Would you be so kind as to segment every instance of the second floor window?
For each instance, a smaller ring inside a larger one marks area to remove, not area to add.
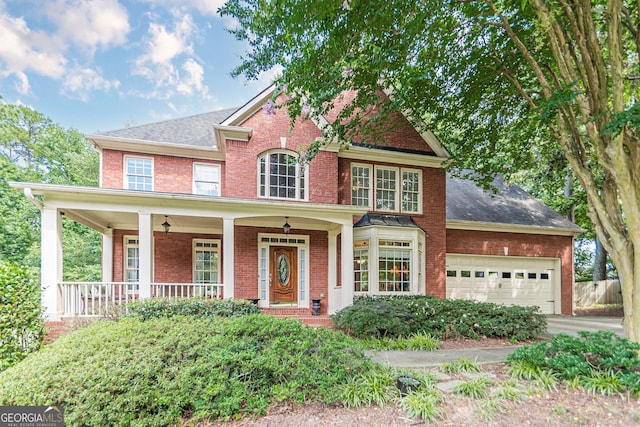
[[[193,190],[194,194],[214,196],[220,196],[220,169],[218,165],[194,163],[193,168]]]
[[[151,158],[129,157],[125,157],[125,187],[130,190],[153,191],[153,161]]]
[[[259,195],[262,197],[273,198],[305,200],[307,196],[306,191],[306,180],[304,167],[298,162],[296,157],[285,152],[277,151],[279,152],[268,152],[259,157],[258,161],[259,175]]]
[[[355,206],[367,206],[377,211],[382,211],[408,213],[422,213],[422,175],[420,170],[415,169],[375,166],[364,164],[351,164],[351,204]]]

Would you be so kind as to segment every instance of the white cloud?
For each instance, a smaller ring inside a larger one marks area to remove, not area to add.
[[[45,3],[47,15],[58,27],[58,36],[66,40],[70,40],[78,45],[86,47],[92,54],[98,46],[104,46],[119,45],[125,43],[130,30],[127,9],[116,0],[58,0],[54,2]]]
[[[20,80],[26,81],[26,86],[29,82],[24,71],[31,70],[41,75],[53,78],[60,78],[64,73],[66,61],[62,51],[45,33],[38,31],[32,31],[22,17],[16,18],[8,15],[0,10],[0,62],[4,64],[4,75],[14,75]]]
[[[144,77],[153,83],[155,90],[144,97],[151,96],[161,99],[170,99],[174,94],[191,95],[195,93],[204,98],[208,98],[208,87],[203,85],[204,77],[204,68],[194,57],[194,50],[190,39],[198,31],[190,14],[179,15],[172,30],[165,26],[154,22],[149,25],[148,36],[145,43],[146,51],[136,59],[133,73]]]
[[[98,90],[107,91],[112,88],[116,89],[121,85],[118,80],[111,81],[104,78],[100,71],[89,68],[76,67],[68,72],[63,82],[62,93],[70,97],[80,99],[85,102],[89,99],[91,92]]]
[[[194,60],[190,58],[181,66],[186,73],[186,76],[177,84],[176,88],[179,93],[185,95],[192,95],[194,91],[201,92],[203,91],[203,83],[204,71],[203,67]]]

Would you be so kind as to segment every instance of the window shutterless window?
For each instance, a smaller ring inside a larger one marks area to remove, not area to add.
[[[124,236],[124,281],[135,283],[131,285],[127,285],[127,291],[137,291],[139,288],[139,241],[137,236]]]
[[[297,161],[297,157],[286,152],[280,151],[268,152],[262,155],[258,159],[259,187],[259,196],[269,198],[292,199],[305,200],[307,196],[306,189],[306,184],[305,168]]]
[[[406,169],[402,168],[402,202],[401,211],[408,213],[419,213],[421,210],[422,199],[421,190],[421,171],[417,170]]]
[[[351,167],[351,204],[355,206],[372,206],[373,210],[408,213],[422,213],[422,172],[417,169],[399,168],[376,166],[372,177],[372,165],[358,164],[353,163]]]
[[[385,211],[398,211],[398,198],[397,184],[398,168],[390,168],[376,167],[376,174],[375,209]]]
[[[215,196],[220,196],[220,167],[217,165],[198,163],[193,163],[193,194]]]
[[[125,156],[125,188],[130,190],[153,191],[153,158],[147,158],[135,157]]]
[[[369,243],[368,239],[363,241],[358,241],[354,242],[354,292],[367,292],[369,289]]]
[[[365,165],[353,164],[351,168],[351,195],[352,205],[357,206],[371,206],[371,189],[372,185],[371,178],[371,165]]]
[[[193,277],[194,283],[215,284],[219,283],[219,262],[220,240],[207,240],[195,239],[193,242]]]

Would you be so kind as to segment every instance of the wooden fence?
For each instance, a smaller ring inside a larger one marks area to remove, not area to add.
[[[621,288],[619,280],[606,280],[604,281],[576,282],[574,288],[573,297],[574,299],[574,307],[592,307],[598,304],[622,304],[622,299]]]

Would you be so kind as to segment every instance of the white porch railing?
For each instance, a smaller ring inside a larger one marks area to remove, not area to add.
[[[117,315],[126,310],[126,304],[139,299],[139,284],[128,282],[63,282],[58,284],[59,294],[62,299],[63,317],[101,317]],[[222,298],[223,284],[173,283],[151,283],[151,297],[184,298],[202,297],[217,298]]]

